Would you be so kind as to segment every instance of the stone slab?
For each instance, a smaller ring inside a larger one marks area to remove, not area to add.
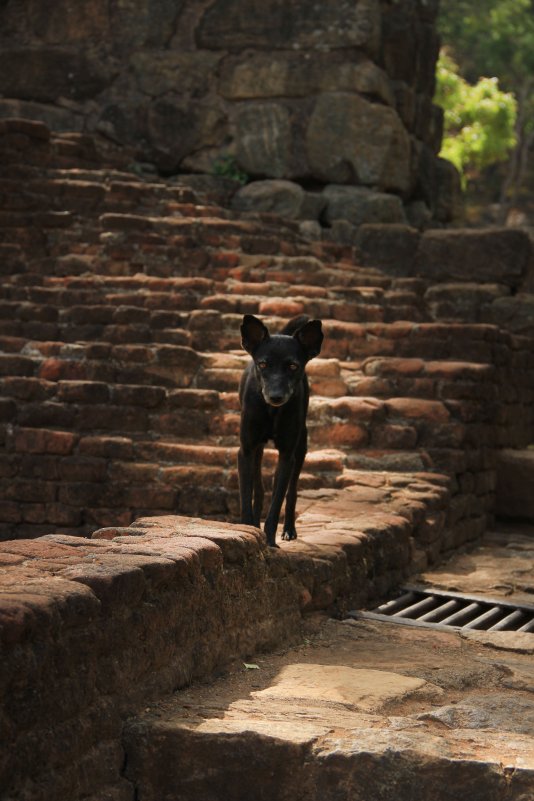
[[[533,634],[434,631],[360,620],[335,621],[312,615],[306,633],[298,647],[272,655],[257,654],[208,687],[199,684],[153,705],[126,726],[127,776],[143,799],[173,798],[218,801],[222,794],[231,801],[253,796],[258,799],[344,799],[395,801],[463,801],[464,797],[478,801],[530,801],[534,789]],[[455,556],[442,568],[419,575],[417,582],[460,587],[468,580],[470,593],[498,592],[497,578],[507,586],[507,599],[521,599],[521,593],[512,583],[518,564],[508,558],[507,547],[514,553],[521,549],[524,571],[531,567],[532,527],[498,528],[468,554]],[[485,570],[467,570],[468,565],[485,565]]]

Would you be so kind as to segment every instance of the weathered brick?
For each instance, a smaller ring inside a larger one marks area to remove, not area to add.
[[[22,521],[22,513],[20,504],[10,501],[4,501],[0,506],[0,521],[11,523],[18,523]]]
[[[385,403],[388,414],[393,417],[400,417],[410,419],[424,420],[434,422],[448,422],[450,415],[446,408],[441,402],[437,401],[422,400],[415,398],[393,398],[386,401]]]
[[[45,401],[41,403],[30,403],[20,408],[17,416],[17,420],[20,425],[24,427],[51,428],[74,428],[76,417],[76,410],[68,405],[51,401]]]
[[[107,384],[102,382],[80,381],[70,381],[60,380],[58,383],[57,397],[59,401],[63,401],[67,403],[104,403],[109,400],[110,390]]]
[[[203,410],[212,410],[217,408],[219,404],[219,394],[216,390],[196,389],[179,389],[169,391],[168,395],[168,399],[171,404],[179,408]]]
[[[421,374],[425,367],[425,362],[421,359],[408,359],[371,357],[365,360],[362,366],[362,371],[365,375],[386,377],[387,376],[415,376]]]
[[[36,364],[34,360],[28,357],[2,354],[0,354],[0,375],[5,376],[30,376],[34,375]]]
[[[7,422],[14,419],[16,415],[17,411],[17,406],[14,400],[7,398],[0,398],[0,422]]]
[[[134,453],[134,449],[132,440],[126,437],[116,436],[86,436],[80,438],[79,447],[79,452],[83,454],[113,458],[125,459],[132,458]]]
[[[158,509],[173,510],[177,508],[177,497],[176,490],[167,486],[152,484],[148,486],[132,487],[125,490],[124,497],[125,505],[131,508],[150,509]]]
[[[143,385],[136,386],[128,385],[118,385],[111,387],[112,402],[118,405],[133,406],[138,406],[153,409],[162,403],[166,397],[166,393],[164,389],[160,387],[154,387]]]
[[[147,412],[144,408],[129,406],[95,405],[80,407],[77,418],[78,428],[82,431],[90,430],[130,431],[146,431],[148,427],[148,419]]]
[[[106,459],[100,458],[77,455],[64,457],[59,463],[58,468],[60,479],[66,481],[95,482],[104,481],[107,476],[108,463]]]
[[[294,300],[287,300],[280,298],[273,298],[271,299],[262,301],[259,305],[259,313],[262,315],[289,317],[293,317],[302,314],[306,311],[304,303]]]
[[[321,445],[333,447],[346,447],[357,448],[365,446],[369,440],[369,433],[365,427],[348,422],[340,422],[323,425],[314,429],[312,435],[316,443]]]
[[[105,487],[102,483],[79,482],[64,482],[58,486],[57,498],[60,503],[67,506],[80,507],[87,507],[103,505],[103,496],[105,492]],[[46,500],[56,500],[53,497]]]
[[[418,435],[417,431],[414,427],[390,424],[377,426],[372,428],[371,441],[374,447],[392,449],[410,449],[416,447],[418,440]]]
[[[4,489],[4,494],[7,499],[28,503],[56,501],[57,488],[55,483],[46,481],[38,480],[15,479]]]
[[[11,377],[5,377],[1,383],[2,393],[9,396],[23,400],[45,400],[54,394],[56,389],[55,383],[46,381],[42,379],[29,377],[25,378]]]
[[[128,482],[145,483],[156,480],[159,470],[159,465],[149,462],[142,463],[134,462],[127,462],[113,461],[109,467],[109,477],[112,482]]]
[[[71,453],[76,444],[78,439],[78,435],[73,433],[68,432],[34,428],[18,428],[14,430],[12,437],[12,445],[15,451],[19,452],[36,453],[44,453],[64,455]]]

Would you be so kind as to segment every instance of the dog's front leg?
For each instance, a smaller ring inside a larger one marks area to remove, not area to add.
[[[297,538],[297,534],[295,524],[297,493],[297,488],[299,476],[303,465],[307,450],[307,431],[304,429],[297,448],[295,455],[294,465],[288,488],[286,500],[284,526],[282,536],[282,540],[293,540]]]
[[[252,504],[253,498],[254,473],[255,461],[255,449],[245,449],[242,445],[238,453],[238,470],[240,497],[241,522],[248,525],[256,525],[254,517]]]
[[[268,545],[275,546],[276,532],[279,520],[281,509],[288,487],[293,470],[294,462],[294,457],[280,451],[277,469],[275,474],[272,498],[268,514],[265,523],[265,531]]]

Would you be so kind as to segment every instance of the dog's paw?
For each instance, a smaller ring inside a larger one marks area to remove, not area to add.
[[[296,540],[297,538],[297,533],[294,527],[290,529],[284,529],[282,535],[282,539],[286,541]]]

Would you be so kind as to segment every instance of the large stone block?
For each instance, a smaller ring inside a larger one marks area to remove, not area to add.
[[[497,465],[497,479],[496,514],[506,517],[534,521],[534,494],[532,490],[534,483],[534,450],[517,451],[513,450],[504,450],[499,453]]]
[[[197,52],[157,51],[150,51],[144,50],[133,54],[130,64],[139,91],[151,97],[159,97],[167,93],[178,94],[192,94],[197,98],[206,94],[221,58],[220,54],[204,51]]]
[[[109,37],[111,27],[110,18],[110,3],[106,0],[91,0],[81,3],[73,3],[69,0],[55,0],[53,4],[44,3],[40,0],[29,0],[24,3],[9,3],[3,21],[5,28],[13,32],[27,26],[32,38],[37,38],[47,44],[81,43],[96,38],[100,43]],[[21,14],[21,5],[24,9],[24,14]]]
[[[419,242],[420,235],[417,230],[407,225],[364,224],[358,230],[357,244],[362,264],[381,268],[396,275],[405,276],[412,276],[414,272],[414,262]]]
[[[59,47],[16,47],[4,47],[0,53],[0,94],[9,97],[35,101],[52,102],[61,97],[78,100],[94,97],[112,80],[113,71],[102,62],[80,51]]]
[[[185,98],[177,97],[161,98],[149,106],[147,117],[147,137],[158,165],[165,170],[176,170],[186,157],[203,149],[214,147],[222,144],[226,130],[226,118],[223,112],[210,103],[194,103]]]
[[[262,211],[273,212],[291,218],[298,218],[301,214],[306,192],[299,185],[289,181],[279,180],[266,180],[253,182],[242,188],[235,195],[232,202],[232,207],[241,211]]]
[[[403,193],[408,192],[410,187],[410,139],[396,112],[391,108],[369,102],[356,94],[339,92],[323,94],[319,97],[312,113],[306,136],[306,150],[312,174],[317,178],[329,183],[355,183]]]
[[[493,323],[505,329],[524,335],[534,336],[534,294],[526,293],[521,293],[513,296],[499,297],[492,303],[483,310],[483,321]]]
[[[281,103],[250,103],[241,107],[236,122],[237,139],[236,144],[236,155],[239,165],[252,176],[265,176],[273,178],[291,177],[292,171],[293,134],[290,110]]]
[[[348,57],[343,53],[304,52],[267,54],[260,51],[243,58],[239,56],[226,60],[223,66],[220,83],[220,91],[223,96],[233,100],[241,100],[253,98],[304,97],[322,92],[348,91],[361,93],[392,106],[396,103],[394,93],[386,73],[366,57]]]
[[[528,235],[522,231],[502,228],[482,230],[463,229],[447,230],[434,230],[425,232],[421,238],[416,261],[416,272],[438,281],[458,280],[477,283],[497,283],[515,287],[520,285],[529,261],[531,244]]]
[[[238,49],[250,47],[269,49],[280,49],[297,47],[319,49],[359,47],[372,54],[377,54],[380,42],[381,11],[379,0],[331,0],[327,3],[310,3],[305,0],[295,0],[289,4],[277,0],[217,0],[203,16],[197,31],[197,44],[201,47],[216,49]]]
[[[360,225],[364,223],[405,223],[404,211],[401,199],[397,195],[374,191],[366,187],[358,187],[342,185],[328,185],[324,190],[323,194],[327,201],[325,216],[327,222],[332,223],[336,220],[342,219],[350,222],[354,225]]]

